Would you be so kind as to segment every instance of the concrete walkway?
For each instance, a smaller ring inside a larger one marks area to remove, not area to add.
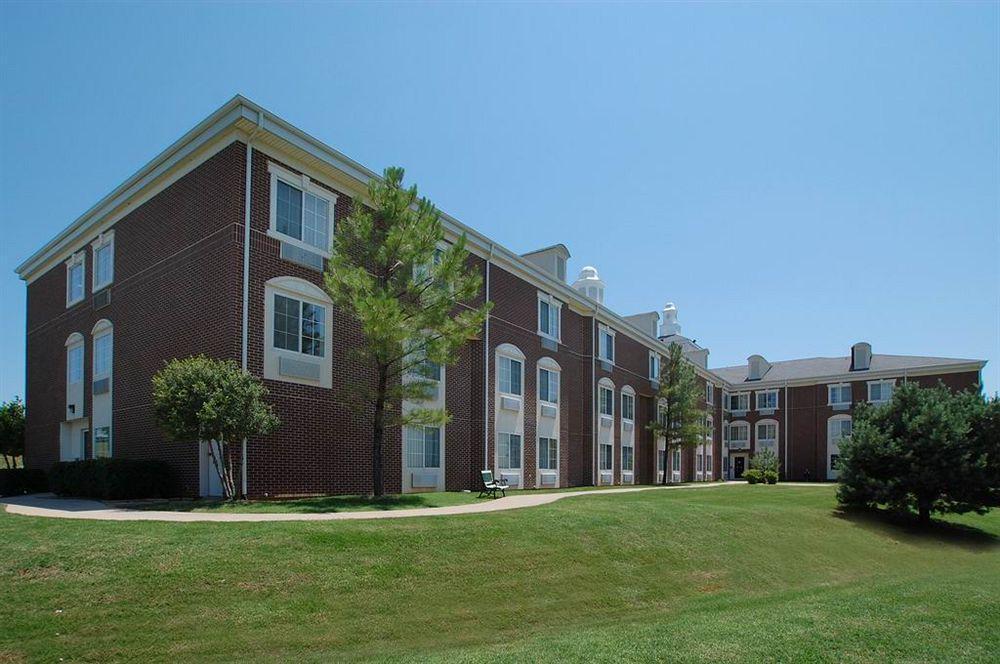
[[[98,501],[57,497],[53,494],[38,494],[0,499],[0,504],[5,504],[7,513],[29,516],[56,518],[116,521],[224,522],[328,521],[390,519],[484,513],[545,505],[570,497],[600,495],[656,490],[704,489],[728,486],[744,486],[743,482],[711,483],[634,487],[548,493],[525,492],[498,499],[486,499],[472,504],[430,508],[336,512],[324,513],[229,513],[138,510],[114,507]],[[825,486],[812,483],[782,483],[783,486]]]

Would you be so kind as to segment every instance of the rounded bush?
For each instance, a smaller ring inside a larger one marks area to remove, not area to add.
[[[750,469],[745,471],[743,475],[744,479],[750,484],[756,484],[760,483],[764,481],[764,472],[756,469]]]
[[[778,480],[778,473],[772,470],[768,470],[763,472],[763,478],[766,483],[772,485],[777,484]]]

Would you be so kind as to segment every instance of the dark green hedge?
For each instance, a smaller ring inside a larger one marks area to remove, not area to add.
[[[102,499],[168,498],[176,495],[176,480],[172,469],[167,463],[157,460],[95,459],[55,463],[49,475],[49,487],[57,495]]]
[[[44,470],[18,468],[16,469],[0,469],[0,496],[11,496],[32,493],[44,492],[48,490],[48,483]]]

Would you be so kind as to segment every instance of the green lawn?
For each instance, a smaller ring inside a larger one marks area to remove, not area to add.
[[[0,515],[0,661],[212,661],[254,660],[341,661],[350,659],[480,661],[667,659],[673,661],[996,661],[1000,640],[1000,515],[957,517],[924,533],[872,519],[836,514],[833,487],[739,486],[575,497],[537,508],[477,515],[364,522],[237,523],[87,522]]]

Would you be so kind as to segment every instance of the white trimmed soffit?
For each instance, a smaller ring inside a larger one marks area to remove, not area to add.
[[[235,140],[244,140],[256,128],[255,145],[296,169],[354,197],[366,200],[368,180],[381,176],[244,97],[237,95],[162,152],[80,217],[37,252],[17,267],[16,272],[29,283],[156,194]],[[579,315],[596,315],[598,320],[649,349],[665,354],[669,346],[647,334],[609,309],[584,296],[565,283],[555,279],[517,254],[442,211],[446,235],[452,241],[462,234],[467,235],[469,251],[485,259],[493,249],[492,262],[538,288],[546,291],[564,302]],[[693,365],[700,377],[723,383],[720,378],[697,365]]]
[[[140,169],[15,269],[22,279],[29,283],[86,245],[90,240],[195,167],[235,140],[246,140],[250,132],[256,129],[255,144],[291,166],[354,197],[367,200],[367,182],[378,174],[242,96],[236,95]],[[590,315],[647,348],[666,355],[669,345],[652,338],[619,315],[554,278],[513,252],[442,211],[446,235],[451,241],[464,233],[468,239],[468,249],[482,259],[492,254],[493,263],[558,298],[579,314]],[[936,367],[921,374],[915,369],[907,371],[907,375],[925,375],[939,371],[980,370],[985,362],[963,368]],[[698,376],[725,386],[731,385],[719,376],[692,363]],[[788,386],[805,385],[821,382],[827,378],[817,378],[804,381],[788,381]],[[900,375],[900,371],[884,373],[865,373],[873,377]],[[784,387],[786,382],[760,383],[772,387]],[[738,384],[734,389],[754,389],[757,385],[746,387]]]
[[[868,370],[838,374],[821,375],[791,380],[782,380],[767,382],[761,381],[730,383],[715,375],[715,379],[721,381],[727,391],[733,393],[779,389],[785,387],[802,387],[807,386],[871,381],[889,379],[898,379],[934,375],[979,371],[986,365],[986,361],[976,361],[958,363],[873,371]]]

